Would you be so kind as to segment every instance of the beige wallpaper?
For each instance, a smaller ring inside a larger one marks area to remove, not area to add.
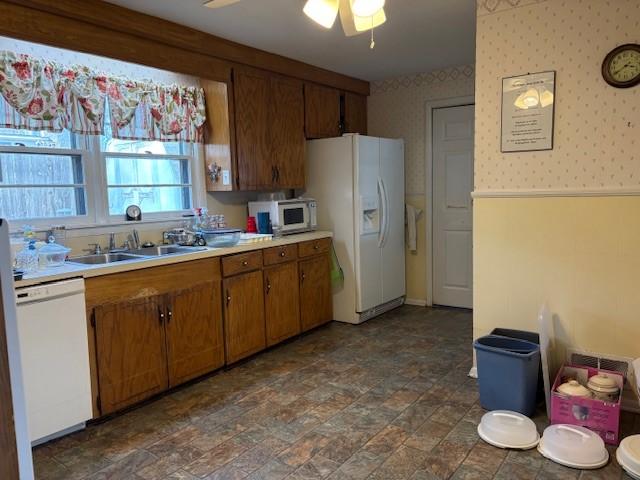
[[[615,89],[604,82],[600,72],[603,59],[610,50],[623,43],[640,43],[640,0],[479,0],[477,26],[475,190],[585,189],[640,186],[640,86],[628,89]],[[500,154],[500,112],[501,78],[509,76],[556,69],[556,98],[554,146],[553,151]]]
[[[405,142],[405,161],[406,191],[407,195],[424,194],[425,186],[425,120],[426,110],[425,103],[430,100],[473,95],[474,91],[474,67],[469,65],[374,82],[371,86],[371,94],[368,101],[368,129],[370,135],[397,138],[403,138]]]

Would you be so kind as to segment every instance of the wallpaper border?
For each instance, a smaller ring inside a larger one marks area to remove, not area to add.
[[[474,78],[475,74],[475,64],[456,66],[417,74],[395,77],[371,82],[371,95],[408,88],[412,88],[455,80],[465,77],[468,78]]]
[[[494,14],[503,11],[524,6],[546,2],[547,0],[477,0],[477,16],[482,16]]]
[[[534,189],[512,190],[476,190],[471,193],[472,198],[522,198],[545,197],[601,197],[624,196],[640,196],[640,187],[623,188],[615,187],[604,187],[600,188],[591,188],[579,189],[575,188],[567,189]]]

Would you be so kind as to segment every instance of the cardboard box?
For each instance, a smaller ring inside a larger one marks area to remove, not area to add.
[[[551,424],[566,424],[583,426],[599,434],[606,444],[619,445],[619,429],[621,406],[621,397],[624,384],[624,377],[621,373],[574,365],[565,365],[559,371],[552,388],[551,395]],[[616,402],[606,402],[596,399],[566,396],[557,392],[557,387],[569,378],[575,379],[586,387],[589,377],[601,373],[605,373],[615,379],[620,389],[620,394]]]

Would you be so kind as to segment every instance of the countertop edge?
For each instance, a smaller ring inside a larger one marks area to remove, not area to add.
[[[136,260],[122,262],[106,265],[87,266],[66,264],[65,266],[48,268],[21,280],[14,282],[14,289],[22,288],[55,281],[60,281],[75,278],[88,278],[160,266],[168,265],[201,259],[224,256],[296,243],[334,237],[331,231],[316,231],[285,236],[272,240],[243,244],[225,248],[208,248],[207,250],[159,257],[143,258]],[[57,273],[56,269],[65,269]]]

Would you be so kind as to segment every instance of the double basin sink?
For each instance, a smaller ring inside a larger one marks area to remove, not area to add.
[[[136,260],[178,254],[207,250],[203,247],[197,247],[170,245],[162,245],[160,246],[140,248],[116,253],[96,254],[72,258],[66,261],[72,263],[90,265],[110,264],[125,261]]]

